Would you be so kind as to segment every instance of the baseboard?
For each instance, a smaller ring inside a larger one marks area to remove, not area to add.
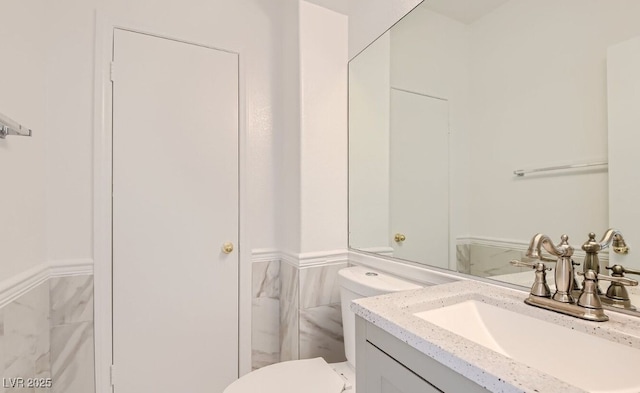
[[[460,237],[456,238],[456,244],[459,245],[470,244],[487,246],[499,248],[505,248],[517,250],[521,250],[526,251],[530,242],[526,241],[509,239],[492,238],[488,237],[468,236],[465,237]]]
[[[276,249],[267,248],[263,249],[255,249],[251,251],[251,262],[253,263],[264,262],[268,262],[281,260],[281,253]]]
[[[317,252],[299,253],[281,252],[281,261],[298,268],[320,266],[343,263],[349,262],[349,251],[345,249],[343,250],[334,250]]]
[[[389,257],[393,257],[394,251],[393,247],[386,246],[383,246],[379,247],[359,248],[356,250],[366,252]]]
[[[59,260],[49,262],[50,270],[50,277],[61,277],[83,275],[92,275],[94,270],[94,263],[92,259],[85,259]]]
[[[0,282],[0,308],[15,300],[53,277],[59,277],[83,275],[93,275],[93,259],[73,259],[71,260],[61,260],[51,261],[38,265],[10,278]]]

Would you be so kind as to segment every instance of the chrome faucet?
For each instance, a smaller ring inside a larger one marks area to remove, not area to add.
[[[542,259],[541,248],[543,248],[549,253],[557,257],[555,276],[556,290],[552,298],[557,301],[564,303],[575,303],[571,293],[573,288],[574,276],[574,270],[572,260],[572,256],[574,251],[573,247],[568,244],[568,236],[563,234],[561,237],[561,242],[556,247],[550,238],[546,235],[539,233],[532,238],[526,254],[530,258]]]
[[[554,245],[548,236],[538,233],[532,238],[526,256],[544,261],[552,261],[551,259],[543,256],[541,252],[542,247],[549,253],[557,257],[555,276],[556,290],[552,298],[546,282],[546,271],[550,270],[541,262],[524,262],[515,260],[511,261],[512,265],[533,267],[536,271],[536,277],[529,296],[525,301],[527,304],[587,320],[598,321],[606,321],[610,318],[604,314],[597,284],[598,279],[610,281],[623,285],[638,285],[637,281],[621,277],[602,275],[590,268],[578,274],[584,275],[584,284],[577,303],[571,293],[574,286],[574,264],[572,257],[574,249],[568,243],[568,235],[562,235],[560,244]],[[613,247],[627,248],[620,234],[618,238],[618,245]],[[589,263],[597,262],[597,250],[594,261],[590,259]],[[609,237],[613,239],[616,233],[612,232]],[[590,236],[590,241],[593,237],[595,243],[595,235]]]

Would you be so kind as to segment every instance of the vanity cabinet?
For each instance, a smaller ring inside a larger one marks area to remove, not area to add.
[[[381,329],[366,321],[360,317],[356,317],[356,385],[358,390],[367,393],[454,393],[458,392],[477,393],[489,391],[479,385],[424,354]]]

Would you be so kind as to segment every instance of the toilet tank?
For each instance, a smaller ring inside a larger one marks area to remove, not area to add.
[[[339,277],[345,352],[348,363],[355,368],[355,315],[350,309],[350,305],[352,301],[359,298],[375,296],[389,293],[422,288],[421,286],[409,282],[371,269],[360,266],[355,266],[343,269],[338,272]]]

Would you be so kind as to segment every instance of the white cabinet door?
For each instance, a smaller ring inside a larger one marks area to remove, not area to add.
[[[114,37],[113,132],[113,356],[115,367],[115,393],[220,392],[238,376],[238,252],[222,253],[221,246],[226,242],[238,244],[238,55],[167,39],[116,29]]]
[[[366,375],[364,392],[371,393],[443,393],[438,389],[399,363],[371,344],[367,342],[366,347],[367,371]]]

